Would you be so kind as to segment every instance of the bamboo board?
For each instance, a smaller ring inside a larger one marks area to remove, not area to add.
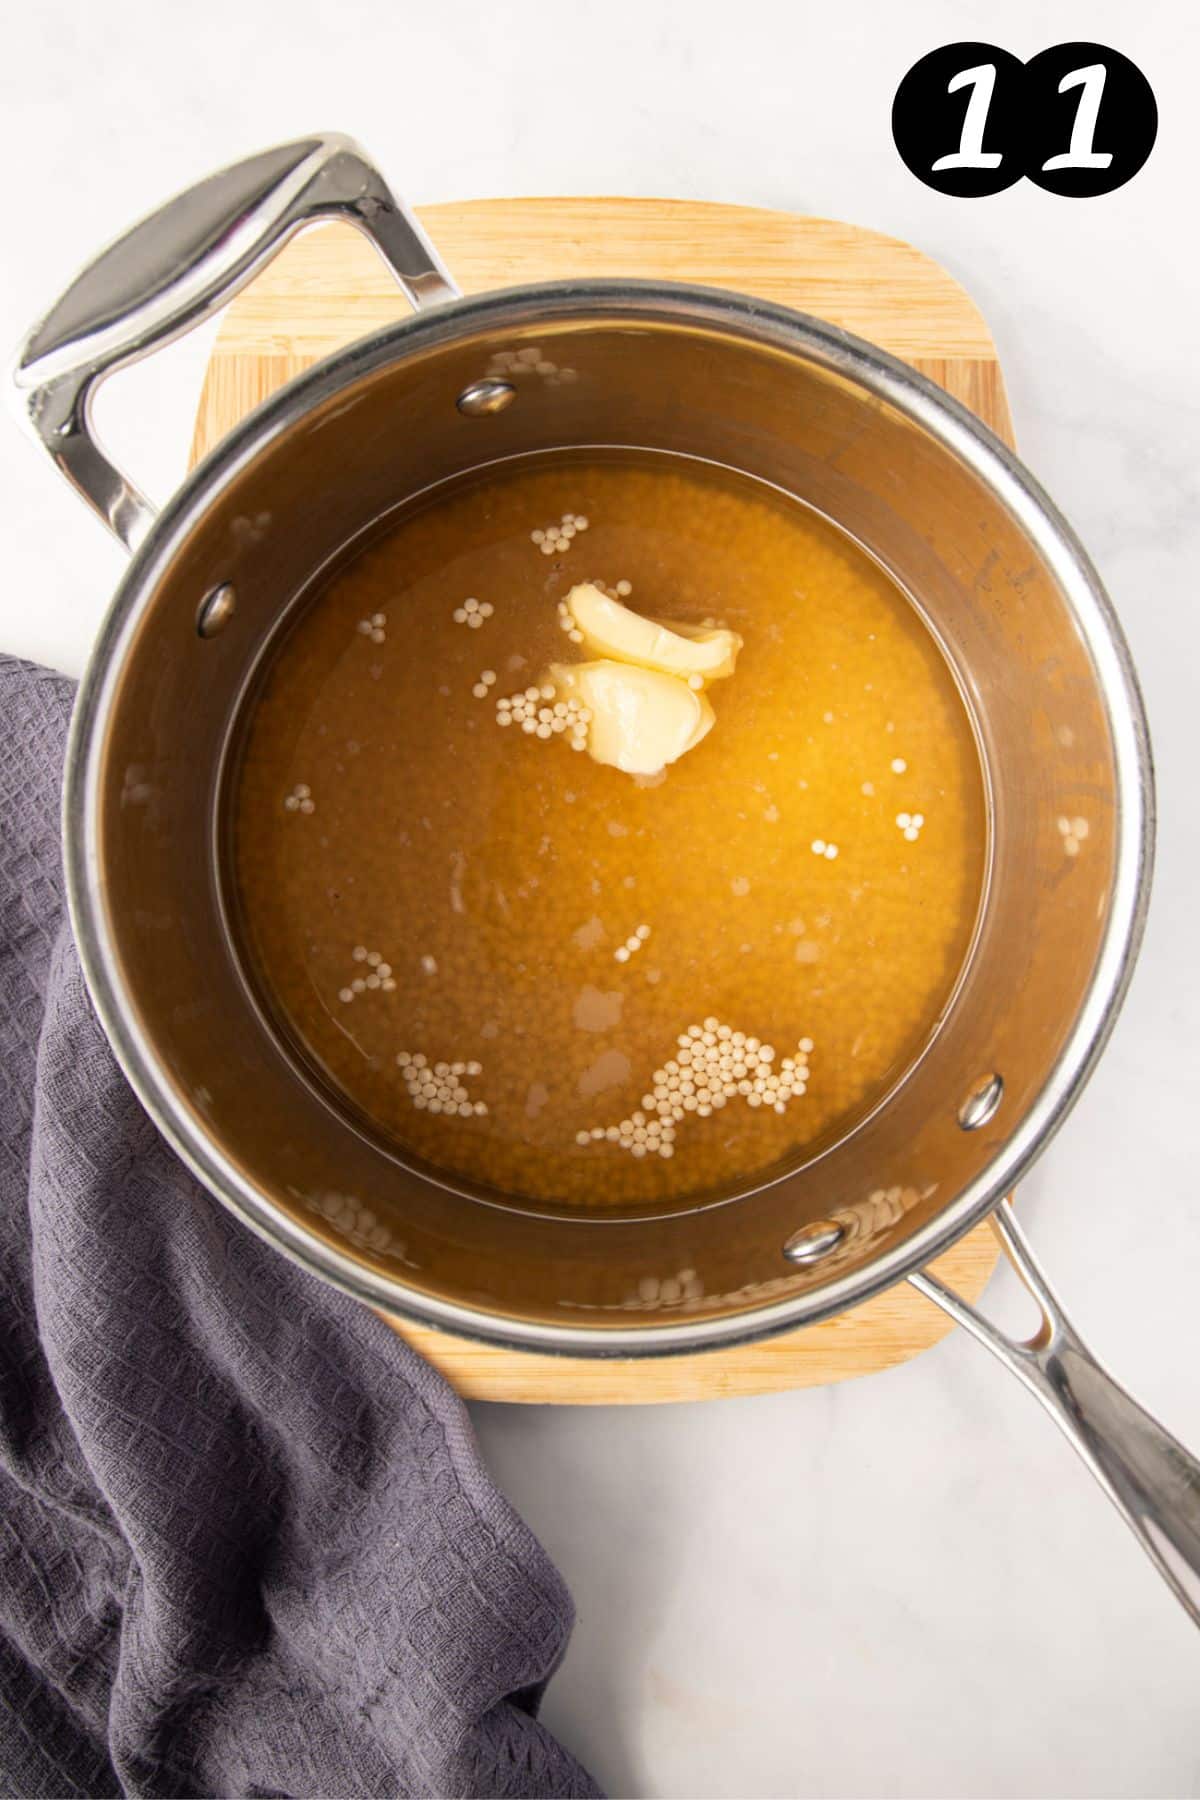
[[[807,311],[872,341],[920,369],[968,406],[1011,444],[1011,420],[995,347],[977,306],[942,268],[910,245],[851,225],[749,208],[680,201],[607,199],[486,200],[426,207],[419,215],[465,293],[563,276],[650,276],[728,287]],[[951,1322],[905,1283],[847,1314],[764,1342],[701,1355],[641,1361],[555,1358],[512,1352],[397,1321],[388,1321],[468,1398],[534,1403],[643,1403],[745,1395],[837,1381],[886,1369],[919,1354],[947,1334]],[[314,361],[408,313],[408,306],[372,247],[350,228],[331,224],[295,239],[226,312],[207,371],[192,444],[193,461],[206,453],[247,412]],[[932,1267],[968,1299],[977,1299],[994,1267],[998,1248],[990,1231],[980,1227]]]

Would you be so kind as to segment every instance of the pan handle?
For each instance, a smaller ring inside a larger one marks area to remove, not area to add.
[[[172,199],[103,252],[84,270],[24,341],[12,370],[23,420],[71,483],[131,552],[138,547],[156,517],[150,502],[103,452],[92,430],[91,403],[95,388],[108,374],[184,334],[236,294],[295,231],[318,218],[338,218],[356,226],[371,239],[416,309],[457,298],[459,293],[418,224],[353,140],[338,134],[319,134],[262,152],[215,174]]]
[[[1010,1338],[927,1271],[910,1276],[911,1283],[992,1351],[1038,1398],[1102,1486],[1195,1623],[1200,1624],[1200,1463],[1109,1375],[1078,1336],[1042,1272],[1006,1200],[993,1215],[993,1225],[1012,1266],[1042,1312],[1042,1326],[1028,1342]]]

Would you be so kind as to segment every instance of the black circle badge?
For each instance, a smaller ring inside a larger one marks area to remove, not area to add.
[[[1152,87],[1135,63],[1107,46],[1084,41],[1056,45],[1035,56],[1025,65],[1024,171],[1038,187],[1068,197],[1095,197],[1115,191],[1141,169],[1154,146],[1159,121]]]
[[[983,197],[1003,191],[1025,175],[1027,132],[1024,126],[1024,65],[1009,52],[987,43],[969,41],[942,46],[921,58],[906,74],[897,89],[892,110],[892,131],[897,150],[909,170],[926,185],[944,194],[963,197]]]

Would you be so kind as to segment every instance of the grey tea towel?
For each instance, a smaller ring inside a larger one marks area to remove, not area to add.
[[[72,694],[69,682],[9,658],[0,663],[0,1791],[10,1795],[595,1796],[594,1783],[536,1720],[537,1703],[570,1635],[571,1602],[558,1573],[482,1469],[463,1407],[444,1382],[369,1312],[284,1261],[224,1213],[176,1162],[130,1094],[92,1014],[64,917],[58,838],[59,771]]]

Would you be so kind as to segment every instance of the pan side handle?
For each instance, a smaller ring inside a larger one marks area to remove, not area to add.
[[[67,478],[130,552],[136,549],[154,523],[154,509],[143,493],[106,455],[92,428],[91,407],[96,388],[107,375],[177,338],[211,315],[247,283],[294,232],[316,219],[343,219],[368,235],[416,309],[454,299],[459,293],[418,224],[353,139],[338,134],[318,134],[250,156],[174,197],[95,258],[26,337],[10,370],[22,421]]]

